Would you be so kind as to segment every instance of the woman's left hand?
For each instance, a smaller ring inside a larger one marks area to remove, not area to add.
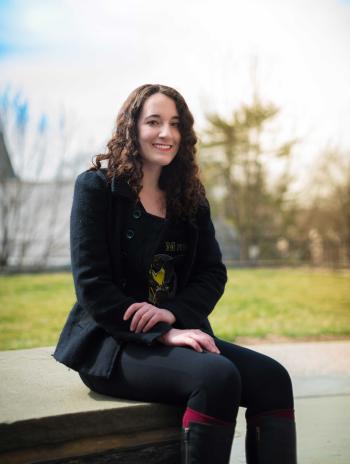
[[[132,316],[132,320],[130,326],[130,330],[136,332],[134,333],[146,332],[152,328],[156,323],[163,321],[169,324],[173,324],[176,320],[174,314],[170,311],[165,309],[159,308],[149,303],[145,302],[141,302],[139,303],[135,303],[129,306],[125,313],[123,317],[124,320],[128,320]]]

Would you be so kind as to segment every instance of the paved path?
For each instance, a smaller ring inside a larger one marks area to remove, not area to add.
[[[294,388],[298,446],[298,464],[350,464],[350,456],[350,341],[335,341],[331,342],[293,343],[257,345],[248,347],[268,355],[282,363],[288,370],[291,376]],[[231,464],[245,464],[244,449],[245,422],[244,415],[244,409],[240,408],[237,427],[237,435],[234,442],[231,458]]]

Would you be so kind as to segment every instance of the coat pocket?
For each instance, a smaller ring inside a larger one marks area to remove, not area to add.
[[[95,321],[90,319],[69,324],[68,321],[62,332],[56,349],[53,355],[56,360],[64,364],[70,368],[79,372],[100,377],[110,377],[113,368],[117,358],[118,353],[122,345],[110,335],[101,327],[96,324]]]

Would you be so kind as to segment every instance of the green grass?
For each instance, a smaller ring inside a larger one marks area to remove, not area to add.
[[[55,344],[59,333],[69,310],[74,303],[75,297],[71,275],[67,273],[59,273],[55,274],[35,274],[7,276],[0,276],[0,349],[16,349],[50,345]]]
[[[217,335],[232,341],[238,337],[266,337],[272,335],[298,338],[326,336],[350,336],[350,275],[349,271],[335,272],[324,270],[290,269],[257,269],[237,270],[229,270],[229,279],[225,293],[210,318]],[[44,274],[0,276],[0,350],[54,345],[75,298],[71,275],[67,273]]]
[[[249,269],[245,270],[230,270],[228,282],[225,293],[210,318],[216,333],[225,339],[234,340],[237,336],[244,337],[265,337],[269,335],[292,337],[315,337],[328,335],[345,336],[350,336],[350,275],[348,271],[336,272],[324,270],[296,269]]]

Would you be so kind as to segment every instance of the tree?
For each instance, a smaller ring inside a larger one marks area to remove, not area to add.
[[[318,158],[319,163],[310,179],[310,183],[307,187],[309,202],[304,213],[304,219],[300,233],[309,234],[311,229],[313,235],[318,237],[319,244],[322,263],[329,263],[346,265],[350,265],[350,160],[349,153],[343,152],[336,147],[326,147]]]
[[[276,239],[283,231],[286,216],[281,213],[291,179],[288,169],[289,165],[288,160],[296,140],[291,140],[283,144],[272,143],[272,148],[266,128],[268,124],[275,119],[280,110],[272,103],[263,103],[259,96],[255,93],[251,105],[243,104],[238,110],[234,111],[231,118],[224,118],[216,113],[207,115],[208,127],[204,133],[202,147],[205,153],[203,165],[207,184],[214,188],[220,186],[222,195],[223,213],[236,226],[240,239],[240,260],[247,260],[258,251],[267,255],[271,252],[271,248],[268,244],[267,238]],[[272,157],[286,160],[284,172],[273,186],[269,184],[266,163]]]

